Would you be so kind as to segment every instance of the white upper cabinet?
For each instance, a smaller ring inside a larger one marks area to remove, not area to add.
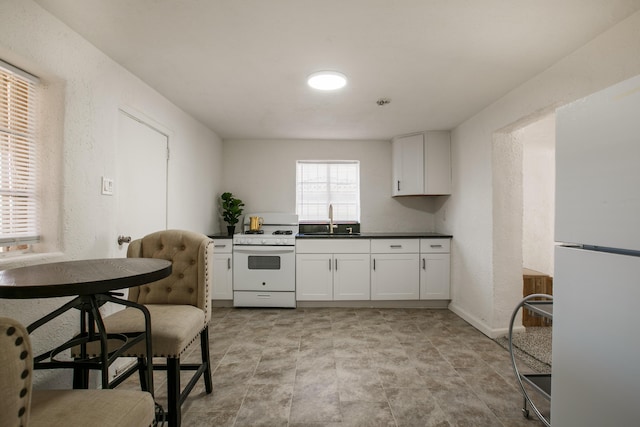
[[[451,194],[451,170],[450,133],[446,131],[429,131],[423,133],[397,137],[393,139],[392,144],[393,171],[392,196],[422,195],[446,195]]]
[[[424,163],[423,159],[424,145],[424,139],[423,134],[419,134],[395,138],[392,142],[393,174],[393,181],[392,196],[423,194],[424,182]]]

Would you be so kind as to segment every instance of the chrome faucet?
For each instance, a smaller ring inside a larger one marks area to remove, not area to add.
[[[329,206],[329,233],[333,235],[334,229],[338,226],[333,224],[333,207],[331,203]]]

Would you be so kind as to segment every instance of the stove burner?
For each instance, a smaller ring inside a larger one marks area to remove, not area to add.
[[[247,230],[243,233],[246,234],[264,234],[264,230],[259,230],[255,231],[251,230]]]
[[[277,230],[272,233],[272,234],[277,235],[291,235],[293,234],[292,230]]]

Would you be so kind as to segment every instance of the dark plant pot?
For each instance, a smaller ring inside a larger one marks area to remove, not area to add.
[[[234,225],[229,225],[227,226],[228,234],[229,236],[233,236],[235,231],[236,226]]]

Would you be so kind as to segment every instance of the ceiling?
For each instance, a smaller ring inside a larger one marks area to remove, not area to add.
[[[205,0],[36,0],[41,6],[224,139],[389,139],[395,135],[418,131],[451,129],[639,9],[640,0]],[[340,92],[322,92],[306,87],[306,76],[323,69],[342,71],[350,81]],[[376,102],[383,97],[392,102],[379,107]]]

